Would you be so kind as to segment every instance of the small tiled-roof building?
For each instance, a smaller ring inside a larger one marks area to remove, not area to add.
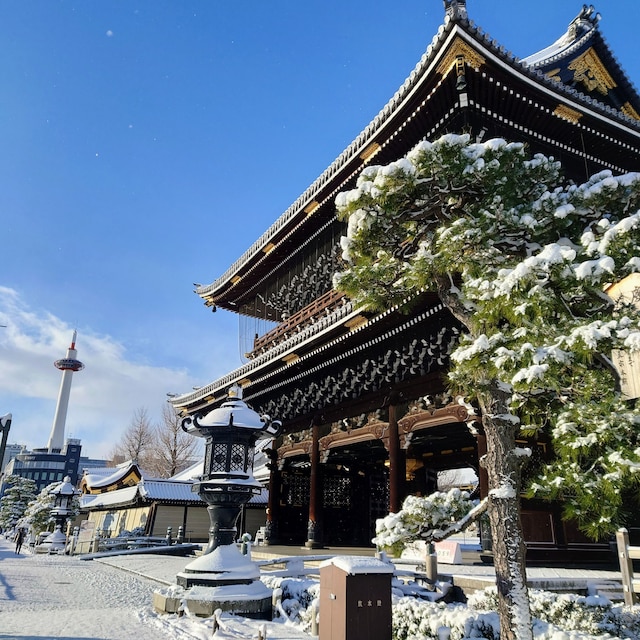
[[[186,542],[207,542],[210,523],[206,505],[193,490],[194,481],[202,471],[202,462],[172,478],[166,479],[145,479],[136,462],[130,461],[112,468],[94,469],[84,475],[80,484],[82,492],[80,499],[81,510],[85,517],[92,525],[92,529],[105,537],[115,537],[127,531],[142,530],[146,536],[165,536],[170,526],[174,539],[182,525]],[[268,493],[264,489],[261,494],[254,496],[247,506],[238,527],[239,533],[247,531],[254,535],[260,526],[264,524]]]

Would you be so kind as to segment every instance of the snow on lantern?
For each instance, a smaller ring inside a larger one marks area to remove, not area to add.
[[[66,475],[62,482],[48,492],[54,496],[54,505],[51,514],[55,522],[55,528],[53,533],[44,540],[41,546],[47,547],[50,552],[58,552],[65,549],[66,545],[66,536],[63,532],[68,517],[73,514],[73,498],[81,493],[71,483],[71,478]]]
[[[181,427],[187,432],[206,439],[203,474],[193,488],[207,505],[210,520],[209,541],[204,553],[186,566],[177,576],[177,584],[186,589],[198,588],[198,596],[202,601],[202,588],[212,588],[211,598],[218,608],[263,618],[271,608],[271,593],[259,580],[259,567],[246,556],[241,554],[236,544],[237,532],[236,524],[243,506],[255,494],[261,492],[261,486],[253,476],[253,461],[256,441],[261,437],[277,435],[281,424],[267,416],[261,416],[250,408],[242,399],[242,387],[234,386],[229,389],[226,402],[203,417],[196,415],[185,418]],[[240,584],[243,597],[241,603],[233,600]]]

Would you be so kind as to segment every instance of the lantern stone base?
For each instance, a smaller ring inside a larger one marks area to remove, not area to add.
[[[222,545],[190,562],[176,577],[177,584],[155,592],[153,596],[153,607],[161,613],[174,613],[186,609],[193,615],[204,617],[212,616],[217,609],[245,617],[270,620],[272,616],[272,590],[268,588],[259,580],[260,574],[258,566],[245,555],[241,554],[236,545]]]
[[[188,589],[176,586],[154,592],[153,597],[153,606],[156,611],[169,614],[187,610],[190,614],[200,617],[210,617],[218,610],[249,618],[267,620],[272,620],[272,591],[260,582],[254,582],[248,585],[227,585],[216,587],[195,586]]]
[[[187,565],[176,577],[177,584],[185,588],[189,588],[193,586],[203,586],[216,587],[226,585],[247,585],[259,579],[260,573],[258,565],[252,561],[248,555],[242,555],[235,544],[221,545],[210,552],[198,557]]]
[[[65,550],[67,539],[65,535],[61,531],[59,525],[53,533],[52,533],[39,545],[35,548],[37,553],[58,553]]]

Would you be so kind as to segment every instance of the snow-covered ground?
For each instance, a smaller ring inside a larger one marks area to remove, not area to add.
[[[254,640],[263,626],[267,640],[312,640],[302,629],[300,617],[296,624],[283,620],[265,623],[227,615],[222,618],[223,627],[213,633],[213,621],[189,616],[159,615],[152,610],[152,593],[173,581],[189,559],[166,556],[120,556],[87,562],[74,557],[28,553],[14,554],[13,543],[0,537],[0,640],[47,640],[54,637],[69,640],[160,640],[167,638],[178,640]],[[640,607],[625,608],[594,597],[580,599],[582,603],[549,592],[533,591],[532,605],[537,618],[534,631],[536,640],[608,640],[615,638],[640,640]],[[394,619],[400,637],[413,640],[438,638],[438,627],[450,627],[452,640],[473,637],[496,637],[498,624],[491,595],[475,600],[476,609],[459,604],[444,605],[400,596],[396,586],[394,601]],[[303,580],[286,580],[279,585],[284,591],[282,604],[292,619],[296,617],[298,595],[312,591],[317,594],[317,581]],[[275,578],[265,578],[271,587],[279,586]],[[475,567],[465,565],[460,571],[469,571]]]
[[[99,562],[89,562],[66,556],[39,554],[33,555],[24,549],[20,555],[15,555],[13,542],[0,537],[0,639],[5,640],[46,640],[50,638],[106,640],[160,640],[164,638],[178,640],[210,640],[212,636],[212,621],[186,617],[157,615],[152,608],[152,593],[161,586],[159,583]],[[227,633],[218,632],[218,637],[251,638],[257,636],[258,624],[237,619],[232,622]],[[268,636],[271,640],[309,638],[298,630],[278,623],[270,625]]]

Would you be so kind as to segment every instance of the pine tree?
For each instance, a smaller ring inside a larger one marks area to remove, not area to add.
[[[37,494],[37,484],[31,479],[25,478],[15,475],[9,475],[6,480],[7,487],[2,498],[0,498],[0,526],[4,529],[12,529],[23,516],[30,502],[36,498]]]
[[[423,142],[404,158],[387,166],[365,168],[354,190],[340,194],[336,201],[339,216],[348,220],[347,235],[342,241],[346,270],[336,275],[334,285],[364,308],[383,310],[394,304],[409,310],[422,290],[434,290],[463,329],[461,341],[451,355],[450,386],[478,408],[489,451],[482,461],[489,479],[489,512],[501,618],[501,638],[531,639],[532,635],[524,562],[524,545],[519,516],[522,465],[531,451],[515,446],[520,433],[549,432],[556,456],[530,488],[534,495],[563,499],[567,513],[595,538],[610,533],[625,520],[622,497],[640,484],[640,414],[636,405],[622,396],[619,372],[613,365],[612,352],[617,349],[631,355],[640,349],[640,315],[636,306],[605,293],[610,285],[640,271],[640,175],[615,176],[603,171],[579,187],[563,181],[560,164],[540,155],[529,157],[524,146],[495,139],[476,145],[466,136],[447,135],[433,143]]]

